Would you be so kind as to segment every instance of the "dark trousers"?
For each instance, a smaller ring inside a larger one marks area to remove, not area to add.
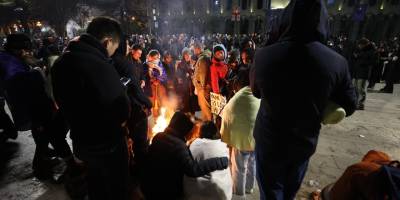
[[[144,118],[140,120],[135,124],[135,128],[133,130],[133,134],[131,134],[131,137],[134,143],[133,148],[134,153],[135,157],[135,161],[141,163],[143,160],[147,152],[148,144],[149,146],[148,135],[148,121],[146,115]]]
[[[129,181],[128,158],[127,146],[124,140],[110,148],[100,150],[96,147],[96,151],[88,150],[88,148],[74,145],[74,151],[79,159],[83,160],[87,167],[87,172],[88,194],[90,200],[129,200]]]
[[[49,143],[52,145],[56,152],[59,157],[64,158],[71,157],[72,153],[71,149],[66,140],[66,136],[69,130],[69,128],[63,116],[60,112],[56,112],[53,118],[48,121],[42,125],[36,123],[32,128],[32,135],[36,145],[36,149],[35,156],[43,157],[47,157],[46,154],[48,147]]]
[[[70,147],[66,140],[66,136],[69,130],[69,127],[63,115],[58,111],[56,111],[55,115],[51,122],[48,135],[49,134],[50,135],[49,140],[50,144],[53,146],[59,157],[64,158],[72,157],[72,152]]]
[[[17,131],[10,117],[6,112],[4,106],[5,106],[5,102],[3,98],[1,96],[0,99],[0,129],[3,129],[3,133],[0,133],[5,135],[1,135],[0,138],[5,138],[3,139],[9,138],[13,138],[14,140],[17,136]]]
[[[297,161],[295,162],[290,159],[278,156],[279,152],[271,150],[272,151],[265,151],[266,147],[265,148],[265,144],[261,144],[256,142],[256,146],[255,150],[256,156],[256,176],[258,183],[260,191],[260,200],[291,200],[295,198],[296,194],[300,187],[306,172],[309,160]]]

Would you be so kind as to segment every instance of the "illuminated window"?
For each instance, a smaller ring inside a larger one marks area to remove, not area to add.
[[[286,7],[289,3],[289,0],[271,0],[271,9],[282,9]]]

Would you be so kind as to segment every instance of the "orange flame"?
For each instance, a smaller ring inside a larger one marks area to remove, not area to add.
[[[169,122],[167,121],[169,121],[166,117],[166,113],[167,109],[164,107],[163,106],[160,110],[160,114],[157,118],[155,122],[155,124],[152,129],[152,137],[153,137],[157,134],[164,131],[167,127]]]

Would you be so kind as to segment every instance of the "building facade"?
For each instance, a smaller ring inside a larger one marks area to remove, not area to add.
[[[148,28],[154,33],[179,33],[183,32],[196,34],[197,33],[223,33],[238,34],[259,33],[268,32],[271,20],[275,18],[279,18],[281,11],[289,2],[289,0],[186,0],[151,0],[147,2]],[[374,40],[378,40],[385,38],[392,37],[400,33],[400,0],[327,0],[326,2],[330,17],[330,26],[332,35],[337,36],[345,33],[352,40],[365,36]]]

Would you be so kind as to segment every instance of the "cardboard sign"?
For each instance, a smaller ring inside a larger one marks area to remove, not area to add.
[[[210,94],[211,104],[211,113],[216,114],[214,115],[219,115],[222,110],[226,104],[226,98],[223,96],[222,95],[211,92]]]

